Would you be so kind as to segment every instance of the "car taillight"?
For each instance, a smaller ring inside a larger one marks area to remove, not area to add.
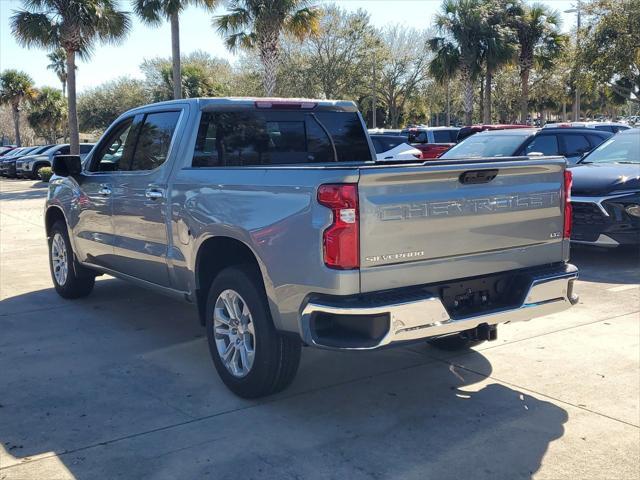
[[[564,173],[564,218],[563,239],[570,239],[571,235],[572,225],[572,210],[571,199],[572,177],[572,172],[569,170],[565,170]]]
[[[319,186],[317,198],[320,204],[332,210],[333,214],[333,222],[323,233],[323,253],[326,266],[336,269],[356,269],[360,267],[359,254],[359,219],[358,190],[356,184],[327,184]]]

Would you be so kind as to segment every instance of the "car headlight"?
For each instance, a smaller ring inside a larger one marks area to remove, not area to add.
[[[635,217],[640,217],[640,205],[638,204],[630,204],[625,207],[625,211],[630,215],[631,215]]]

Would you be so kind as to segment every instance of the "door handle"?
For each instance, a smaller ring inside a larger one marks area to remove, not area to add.
[[[98,193],[103,196],[110,196],[112,192],[110,188],[107,184],[101,184]]]
[[[145,195],[147,199],[155,200],[163,198],[163,193],[161,190],[154,188],[150,188],[145,191]]]

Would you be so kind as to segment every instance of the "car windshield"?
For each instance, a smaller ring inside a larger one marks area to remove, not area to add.
[[[444,159],[478,157],[507,157],[513,155],[530,134],[524,134],[476,134],[469,137],[462,141],[440,156],[440,159]]]
[[[600,145],[590,154],[583,159],[580,163],[584,164],[593,163],[633,163],[640,164],[640,132],[634,132],[630,134],[620,134],[612,137]]]

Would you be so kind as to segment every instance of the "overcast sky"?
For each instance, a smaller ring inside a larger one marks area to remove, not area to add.
[[[141,78],[139,66],[145,58],[170,55],[170,30],[167,22],[158,28],[151,28],[134,19],[132,30],[126,40],[119,46],[98,46],[89,62],[79,62],[77,78],[78,90],[81,91],[122,76]],[[432,18],[441,5],[441,0],[345,0],[325,3],[335,3],[349,10],[363,9],[370,13],[372,23],[378,27],[396,24],[418,29],[425,29],[432,25]],[[0,70],[13,68],[25,71],[30,75],[38,86],[58,86],[58,80],[54,73],[46,69],[47,62],[46,51],[35,49],[28,50],[19,46],[12,37],[9,27],[9,18],[14,10],[21,8],[21,0],[0,0]],[[188,8],[181,17],[181,45],[183,55],[196,50],[202,50],[218,57],[226,58],[233,62],[234,58],[225,48],[222,39],[211,26],[211,16],[200,9]],[[575,14],[563,13],[572,7],[572,0],[546,0],[542,2],[557,10],[562,14],[564,32],[575,24]],[[121,0],[123,8],[129,8],[129,1]]]

